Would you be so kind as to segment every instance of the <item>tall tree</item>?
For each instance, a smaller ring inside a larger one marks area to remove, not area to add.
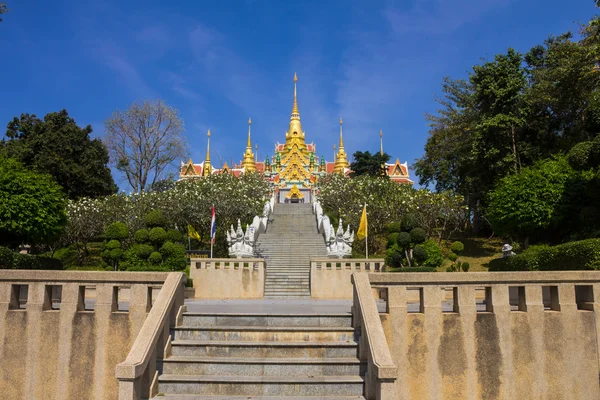
[[[386,176],[385,169],[385,163],[390,160],[390,156],[386,153],[382,154],[379,152],[372,154],[368,151],[363,152],[358,151],[353,154],[353,161],[350,167],[351,168],[353,177],[362,175],[381,176]]]
[[[29,170],[16,160],[0,156],[0,243],[9,246],[15,246],[21,244],[46,244],[52,242],[62,232],[67,221],[65,209],[65,197],[60,187],[50,175],[37,173]]]
[[[54,177],[58,184],[62,186],[69,198],[74,199],[85,196],[93,197],[115,193],[117,189],[108,166],[108,152],[101,140],[89,138],[93,128],[89,125],[82,128],[77,125],[74,119],[69,116],[66,110],[47,114],[42,121],[34,115],[24,114],[8,123],[5,139],[0,142],[0,148],[3,148],[7,156],[18,160],[25,165],[41,172],[48,173]]]
[[[167,105],[160,100],[156,101],[146,100],[142,102],[136,102],[128,109],[124,111],[117,110],[109,117],[105,123],[107,134],[105,139],[110,155],[112,164],[119,170],[124,173],[130,186],[135,193],[146,191],[156,183],[176,160],[184,158],[186,154],[185,142],[182,136],[183,130],[183,122],[177,110]]]
[[[5,2],[0,2],[0,22],[2,22],[2,14],[4,14],[8,12],[8,9]]]

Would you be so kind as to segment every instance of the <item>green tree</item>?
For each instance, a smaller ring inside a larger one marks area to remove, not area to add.
[[[550,227],[558,218],[559,206],[564,200],[566,184],[573,176],[574,172],[564,157],[556,160],[547,160],[530,167],[523,168],[520,173],[503,178],[498,185],[490,194],[490,203],[488,211],[488,215],[495,231],[501,234],[514,236],[518,239],[525,239]]]
[[[185,143],[182,134],[184,130],[183,121],[179,116],[179,111],[160,101],[145,101],[133,104],[129,109],[123,111],[117,110],[105,121],[106,133],[106,144],[109,150],[111,162],[118,170],[124,173],[134,193],[145,191],[157,186],[162,187],[162,183],[159,183],[174,161],[184,158],[186,154]]]
[[[4,14],[8,12],[8,9],[5,2],[0,2],[0,22],[2,22],[2,17],[1,19],[2,14]]]
[[[387,177],[384,164],[390,160],[390,156],[385,153],[382,154],[379,152],[372,154],[368,151],[362,152],[358,151],[353,154],[353,161],[350,167],[351,168],[353,177],[364,175]]]
[[[108,154],[106,149],[99,139],[90,139],[92,129],[89,125],[83,128],[79,127],[73,118],[69,117],[66,110],[47,114],[42,121],[34,115],[24,114],[8,123],[5,139],[0,142],[0,147],[4,149],[7,156],[18,160],[25,165],[43,173],[50,173],[63,188],[69,198],[94,197],[115,193],[117,189],[108,166]]]
[[[12,246],[24,243],[29,244],[47,244],[55,240],[63,230],[67,221],[65,209],[66,204],[63,192],[50,175],[36,173],[28,170],[16,160],[0,157],[0,243]]]

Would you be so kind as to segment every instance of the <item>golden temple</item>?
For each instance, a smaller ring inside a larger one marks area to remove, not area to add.
[[[248,133],[247,144],[242,160],[238,165],[230,167],[225,162],[220,170],[212,165],[210,159],[210,129],[208,133],[208,141],[205,161],[199,164],[194,164],[191,159],[186,163],[182,163],[180,171],[180,179],[208,176],[213,174],[228,173],[238,176],[245,173],[261,173],[270,181],[277,194],[277,200],[281,202],[309,202],[312,198],[313,190],[317,185],[320,178],[332,173],[339,173],[347,175],[351,172],[350,165],[345,149],[343,139],[343,121],[340,117],[339,143],[334,155],[334,162],[327,162],[322,155],[319,162],[315,143],[306,143],[305,134],[302,128],[298,103],[297,89],[298,77],[294,73],[294,92],[292,109],[289,125],[285,135],[285,143],[276,143],[273,157],[268,157],[263,161],[258,161],[255,154],[252,150],[251,135],[251,119],[248,120]],[[413,184],[409,177],[407,163],[400,163],[397,158],[395,163],[386,164],[385,169],[388,176],[394,181],[401,183]],[[380,130],[380,150],[383,155],[382,133]]]

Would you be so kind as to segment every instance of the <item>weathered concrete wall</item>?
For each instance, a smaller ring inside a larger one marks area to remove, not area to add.
[[[597,313],[600,309],[600,274],[596,272],[561,272],[557,273],[489,273],[369,274],[371,286],[387,288],[388,313],[380,315],[392,357],[399,371],[396,387],[396,399],[600,399],[599,381]],[[514,310],[519,307],[514,303],[512,312],[509,300],[509,286],[525,287],[520,311]],[[476,306],[476,291],[488,287],[487,305]],[[415,297],[407,288],[418,288],[422,290],[422,303],[420,309],[413,304]],[[543,286],[556,287],[552,301],[543,298]],[[593,305],[580,291],[582,286],[593,291]],[[449,302],[446,288],[454,288],[451,304],[442,307],[443,302]],[[575,286],[579,286],[577,297]]]
[[[264,259],[236,259],[230,258],[218,259],[192,258],[191,263],[190,274],[195,292],[195,298],[210,299],[254,299],[263,298],[264,294],[265,276]]]
[[[385,263],[383,259],[344,259],[316,258],[311,260],[310,283],[312,299],[353,299],[353,287],[351,279],[353,273],[362,272],[378,272],[382,271]]]
[[[167,273],[132,273],[0,270],[0,392],[5,399],[117,399],[118,388],[115,372],[116,365],[127,357],[129,350],[151,307],[152,287],[158,289],[167,277]],[[62,293],[59,310],[52,309],[51,297],[47,289],[49,285],[62,286]],[[20,309],[15,290],[19,285],[28,285],[27,301],[24,309]],[[82,287],[95,287],[95,294],[87,301],[88,307],[95,299],[95,310],[85,311]],[[129,301],[129,311],[118,311],[116,288],[123,288],[120,301],[123,306]]]

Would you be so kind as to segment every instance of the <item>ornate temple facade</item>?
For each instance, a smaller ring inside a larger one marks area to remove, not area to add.
[[[241,162],[233,167],[224,162],[221,168],[216,168],[211,164],[210,153],[210,129],[208,133],[208,141],[205,161],[196,165],[191,159],[186,163],[182,163],[180,171],[180,179],[198,178],[215,174],[229,173],[237,176],[247,173],[261,173],[271,183],[275,191],[277,202],[310,202],[320,179],[328,174],[339,173],[347,175],[351,172],[350,165],[343,141],[343,122],[340,117],[339,142],[337,148],[334,144],[335,157],[334,161],[326,161],[323,156],[318,157],[315,143],[307,143],[300,119],[297,97],[297,85],[298,79],[295,73],[294,78],[294,93],[292,110],[289,125],[285,135],[285,143],[276,143],[273,157],[268,157],[263,161],[259,161],[253,152],[251,140],[251,119],[248,120],[248,132],[247,145]],[[386,163],[385,170],[390,179],[398,183],[414,184],[409,176],[407,162],[401,163],[397,158],[395,163]],[[380,130],[380,152],[383,153],[382,134]]]

